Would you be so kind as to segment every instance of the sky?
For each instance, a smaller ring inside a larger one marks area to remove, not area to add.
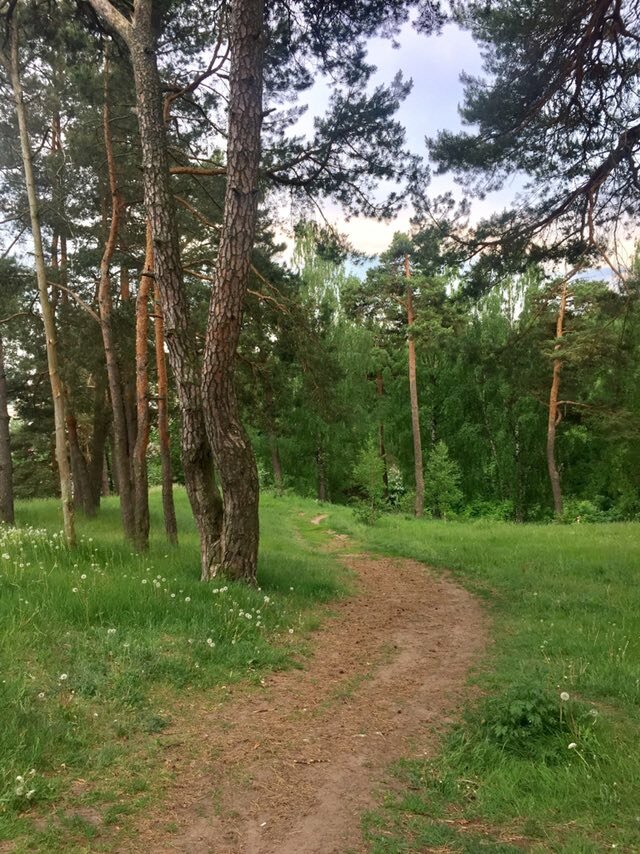
[[[417,33],[407,23],[397,38],[401,46],[395,50],[389,40],[378,38],[370,41],[368,61],[377,66],[372,85],[390,82],[398,71],[402,71],[404,77],[413,79],[413,89],[396,116],[406,129],[408,148],[427,159],[425,136],[435,136],[440,129],[455,130],[463,127],[457,110],[464,94],[459,75],[464,72],[475,75],[481,75],[482,63],[480,53],[470,34],[451,24],[446,26],[441,34],[428,37]],[[395,231],[407,231],[412,211],[406,208],[391,224],[361,217],[346,220],[337,205],[324,203],[323,211],[328,220],[349,237],[355,249],[370,255],[375,255],[386,249]],[[474,200],[472,204],[472,219],[476,220],[504,208],[513,198],[522,183],[515,179],[510,185],[482,200]],[[309,131],[314,115],[322,114],[327,100],[327,88],[320,82],[309,92],[309,109],[298,127]],[[428,193],[436,195],[452,190],[457,198],[461,198],[461,190],[450,176],[433,176]]]

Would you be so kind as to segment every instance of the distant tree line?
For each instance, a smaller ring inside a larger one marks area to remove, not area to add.
[[[489,515],[521,521],[551,517],[631,518],[639,512],[638,264],[623,267],[614,254],[616,231],[637,221],[638,12],[631,2],[557,4],[539,0],[526,10],[506,2],[456,4],[449,12],[430,2],[368,0],[364,3],[240,0],[215,4],[182,0],[0,0],[0,152],[3,254],[0,264],[0,516],[13,522],[13,496],[61,495],[66,541],[74,542],[74,508],[93,516],[109,490],[119,494],[124,535],[142,552],[149,538],[148,485],[161,484],[167,538],[178,541],[171,485],[184,482],[200,537],[202,577],[256,578],[259,485],[316,495],[319,500],[356,501],[375,512],[394,507],[415,513]],[[396,111],[411,85],[400,77],[373,88],[365,44],[374,34],[392,38],[409,19],[424,33],[437,32],[448,12],[484,44],[489,81],[467,79],[463,116],[473,130],[440,136],[429,144],[440,169],[454,171],[472,193],[483,193],[519,170],[532,178],[524,204],[473,229],[463,228],[447,200],[428,201],[424,163],[408,151]],[[390,218],[408,200],[415,204],[416,225],[411,235],[398,235],[367,272],[349,276],[354,254],[339,234],[312,220],[319,201],[330,198],[350,213]],[[331,80],[330,104],[306,137],[296,131],[302,99],[318,74]],[[279,263],[278,226],[283,201],[298,221],[293,264]],[[587,272],[605,262],[613,270],[608,281]]]

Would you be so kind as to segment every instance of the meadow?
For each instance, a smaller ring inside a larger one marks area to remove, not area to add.
[[[389,796],[384,807],[367,817],[365,823],[373,854],[431,850],[442,844],[452,851],[517,851],[521,849],[586,854],[611,849],[632,852],[640,851],[640,525],[636,523],[589,525],[520,525],[481,521],[473,523],[424,521],[386,515],[373,526],[360,526],[349,512],[335,507],[325,523],[356,538],[372,550],[415,558],[435,567],[446,568],[484,599],[493,621],[494,642],[481,671],[474,676],[482,697],[462,711],[463,721],[450,735],[437,761],[401,762],[396,771],[404,786],[401,796]]]
[[[23,839],[25,849],[69,851],[96,832],[92,822],[81,818],[84,808],[99,808],[106,824],[117,824],[149,800],[160,770],[154,754],[157,736],[171,720],[171,706],[187,692],[212,692],[218,700],[239,680],[258,681],[264,672],[292,667],[304,650],[307,631],[318,623],[314,608],[344,593],[348,579],[335,561],[314,551],[298,534],[299,517],[266,498],[262,511],[263,536],[258,589],[230,583],[202,584],[198,578],[198,546],[184,493],[178,491],[180,546],[171,549],[163,539],[160,494],[152,493],[152,545],[147,555],[137,555],[122,541],[117,503],[107,498],[96,521],[81,520],[79,547],[69,552],[62,543],[58,503],[53,501],[29,501],[18,506],[18,528],[0,531],[0,840]]]
[[[136,555],[121,541],[117,505],[107,499],[97,521],[81,521],[79,548],[69,553],[60,539],[57,503],[32,500],[19,506],[19,528],[0,530],[0,841],[17,840],[16,850],[102,850],[84,810],[99,809],[104,825],[120,825],[155,798],[163,775],[157,739],[172,719],[172,708],[190,692],[223,701],[234,683],[258,682],[266,672],[303,665],[311,634],[324,618],[326,604],[349,593],[350,579],[334,555],[323,550],[330,529],[345,533],[369,551],[411,557],[450,572],[482,599],[492,620],[494,641],[474,675],[468,708],[456,710],[460,722],[450,730],[439,756],[431,760],[406,759],[396,765],[397,784],[362,821],[372,854],[433,850],[514,852],[522,849],[586,854],[611,848],[632,852],[640,849],[640,592],[640,524],[518,526],[506,523],[418,521],[400,516],[384,516],[373,526],[358,524],[351,510],[288,497],[265,496],[262,503],[262,546],[258,589],[224,582],[205,585],[198,581],[197,544],[183,493],[179,493],[180,546],[169,549],[162,536],[159,495],[152,493],[152,544],[148,555]],[[318,527],[309,526],[308,519],[320,511],[328,516]]]

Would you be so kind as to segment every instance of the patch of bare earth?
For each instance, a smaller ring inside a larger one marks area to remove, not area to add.
[[[314,637],[313,654],[304,669],[266,677],[263,688],[240,691],[231,701],[190,709],[190,720],[176,723],[173,734],[181,743],[167,750],[166,762],[176,772],[160,810],[147,813],[138,823],[134,839],[118,841],[118,851],[178,852],[228,854],[324,854],[366,851],[359,826],[362,812],[375,804],[375,796],[385,781],[389,762],[404,756],[434,755],[441,730],[457,713],[468,689],[464,685],[470,667],[477,661],[487,641],[487,622],[477,601],[448,577],[434,574],[418,562],[351,554],[340,557],[358,576],[358,593],[333,608],[334,614]]]

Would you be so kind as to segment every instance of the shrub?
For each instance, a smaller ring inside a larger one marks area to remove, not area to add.
[[[481,716],[475,723],[484,739],[506,752],[520,756],[534,758],[550,763],[566,759],[568,749],[574,750],[585,761],[585,755],[591,758],[595,756],[597,744],[594,729],[597,719],[597,712],[583,703],[573,699],[565,692],[557,693],[534,682],[529,681],[513,685],[497,696],[487,699],[481,709]]]
[[[458,464],[450,458],[447,446],[444,442],[439,441],[430,453],[425,470],[425,504],[435,517],[440,518],[444,517],[459,504],[462,498],[462,493],[460,487],[460,469]]]
[[[363,449],[361,449],[357,457],[353,472],[353,480],[363,498],[354,499],[354,512],[358,521],[368,524],[373,524],[381,514],[384,501],[384,463],[380,455],[376,442],[371,437]]]

